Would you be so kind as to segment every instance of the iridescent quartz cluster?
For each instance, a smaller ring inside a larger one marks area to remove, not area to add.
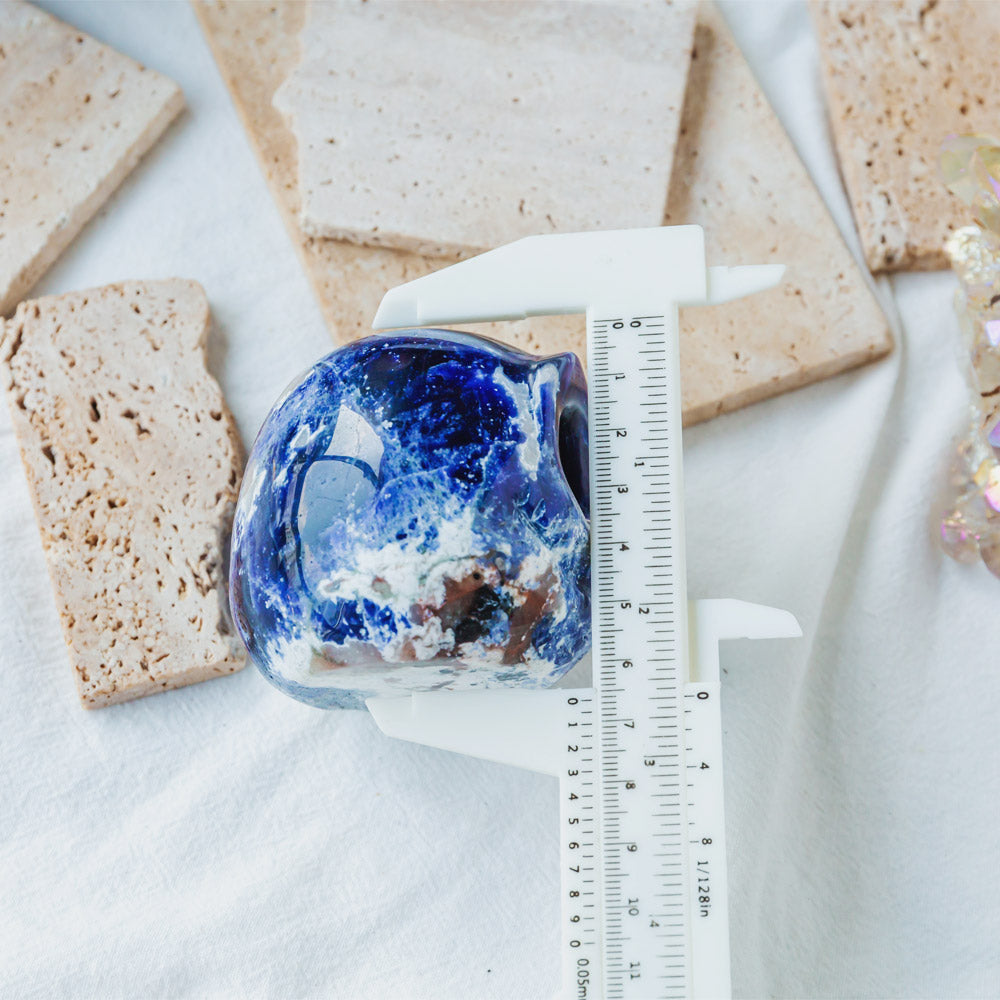
[[[959,442],[951,479],[951,493],[939,527],[944,551],[959,561],[973,563],[980,558],[995,575],[1000,576],[1000,140],[984,135],[951,136],[943,146],[940,163],[942,176],[949,189],[971,207],[977,224],[958,229],[948,240],[945,248],[959,281],[955,305],[969,359],[970,404],[967,430]]]

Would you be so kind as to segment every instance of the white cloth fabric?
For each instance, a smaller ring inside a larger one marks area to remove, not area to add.
[[[0,664],[0,994],[13,997],[309,997],[465,1000],[551,997],[558,989],[557,798],[552,779],[385,739],[365,713],[314,711],[279,694],[254,671],[90,714],[78,706],[15,441],[5,409],[0,415]],[[880,363],[693,428],[685,437],[690,594],[740,597],[793,610],[805,630],[804,640],[732,644],[725,652],[724,709],[734,986],[741,997],[1000,997],[1000,579],[943,558],[934,541],[931,511],[965,407],[949,275],[915,274],[883,282],[879,291],[899,331],[897,350]],[[285,383],[331,346],[318,309],[190,8],[182,3],[45,3],[44,7],[181,82],[189,110],[45,278],[38,292],[59,292],[126,278],[195,277],[208,291],[216,323],[209,356],[248,443]],[[806,7],[783,3],[729,5],[723,10],[851,245],[856,245],[822,106],[816,48]]]

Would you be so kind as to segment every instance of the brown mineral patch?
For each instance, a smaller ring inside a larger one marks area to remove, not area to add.
[[[502,661],[506,665],[512,665],[523,661],[524,654],[531,642],[533,631],[540,619],[555,610],[558,579],[551,569],[545,573],[537,587],[525,593],[523,601],[516,605],[510,617],[509,629],[510,635]]]

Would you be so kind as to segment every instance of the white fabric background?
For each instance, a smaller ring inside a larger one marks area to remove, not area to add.
[[[240,675],[90,714],[78,706],[18,454],[4,409],[0,427],[0,995],[15,997],[310,997],[468,1000],[550,997],[558,988],[556,793],[552,779],[387,740],[364,713],[322,713],[286,699],[249,668]],[[930,514],[965,403],[948,274],[899,276],[879,288],[900,335],[896,353],[881,363],[693,428],[685,437],[691,596],[735,596],[792,609],[806,630],[803,641],[733,644],[726,653],[725,736],[735,990],[742,997],[998,997],[1000,988],[1000,579],[947,561],[934,546]],[[216,322],[209,356],[248,443],[284,384],[331,346],[320,315],[190,8],[182,3],[44,3],[61,17],[180,81],[189,110],[45,278],[39,292],[59,292],[127,278],[194,277],[207,289]],[[724,12],[848,240],[856,247],[819,90],[816,48],[806,7],[783,3],[726,5]]]

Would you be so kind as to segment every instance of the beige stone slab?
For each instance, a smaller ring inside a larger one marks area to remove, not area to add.
[[[219,386],[205,369],[205,344],[209,323],[208,303],[200,286],[188,280],[127,283],[23,302],[12,319],[0,322],[0,386],[5,390],[31,493],[81,700],[86,708],[103,706],[230,673],[243,667],[246,653],[228,623],[226,553],[242,463],[241,445]]]
[[[945,189],[936,170],[941,143],[949,133],[996,132],[1000,118],[1000,3],[927,0],[882,0],[878,2],[813,2],[812,9],[822,57],[829,110],[842,171],[869,266],[873,272],[920,269],[943,269],[949,265],[942,246],[948,234],[968,221],[968,209]]]
[[[704,224],[715,263],[734,263],[778,260],[793,263],[788,286],[771,292],[748,313],[749,300],[711,309],[685,310],[682,314],[682,355],[685,422],[690,424],[871,360],[890,348],[887,325],[805,171],[724,26],[708,6],[702,6],[696,31],[697,58],[693,63],[668,202],[669,220]],[[370,332],[370,323],[382,295],[389,288],[441,266],[443,261],[409,253],[304,236],[299,228],[295,141],[272,102],[273,94],[297,59],[297,40],[304,12],[301,4],[193,0],[196,11],[315,290],[334,341],[340,344]],[[539,354],[569,349],[585,356],[585,332],[581,317],[552,317],[518,322],[464,327]],[[699,156],[709,145],[726,153]],[[794,254],[804,254],[809,266],[795,264]],[[728,139],[736,133],[742,140],[737,151]]]
[[[713,264],[784,263],[788,267],[781,286],[726,305],[686,310],[682,315],[685,415],[692,422],[805,384],[884,355],[892,347],[887,322],[862,273],[722,19],[711,6],[703,6],[695,36],[695,48],[666,222],[700,224],[706,229],[706,254]]]
[[[371,332],[371,321],[385,290],[442,266],[443,260],[392,249],[364,247],[341,241],[304,236],[298,226],[299,200],[296,173],[295,141],[281,115],[272,105],[273,94],[297,60],[298,38],[306,9],[302,3],[271,3],[264,0],[193,3],[221,71],[306,270],[335,344],[343,344]],[[505,341],[530,352],[546,354],[579,349],[583,341],[583,320],[577,317],[554,317],[528,322],[468,325],[463,328]]]
[[[482,251],[536,233],[655,226],[663,217],[689,62],[696,6],[683,0],[620,0],[614,4],[541,0],[495,3],[460,0],[341,0],[309,3],[300,39],[301,59],[275,94],[274,103],[288,119],[297,141],[300,228],[304,234],[436,254]]]
[[[175,83],[25,2],[6,0],[0,4],[0,272],[0,316],[8,315],[158,138],[183,106],[183,96]]]

